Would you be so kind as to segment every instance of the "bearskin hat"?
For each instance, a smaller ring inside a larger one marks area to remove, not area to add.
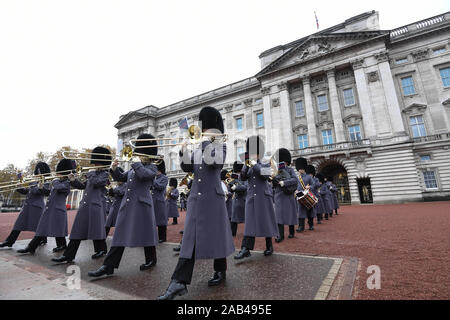
[[[233,164],[233,172],[238,173],[240,173],[243,167],[243,163],[241,163],[237,161],[236,160]]]
[[[218,110],[212,107],[208,106],[203,108],[202,108],[199,114],[199,120],[201,124],[202,131],[209,129],[216,129],[220,131],[222,133],[224,133],[224,126],[222,116]]]
[[[166,168],[164,160],[162,160],[157,166],[158,172],[159,170],[162,174],[166,174]]]
[[[246,144],[246,153],[250,155],[253,154],[257,154],[259,159],[263,157],[265,152],[265,148],[263,140],[258,136],[252,136],[247,139]]]
[[[149,146],[153,146],[157,145],[157,144],[156,140],[148,141],[140,141],[138,140],[151,139],[155,139],[154,135],[148,134],[142,134],[137,137],[136,147],[140,147],[135,149],[135,153],[140,153],[148,155],[152,155],[156,156],[157,154],[157,147],[144,148],[142,147]]]
[[[90,163],[93,164],[106,165],[110,165],[112,161],[111,151],[106,148],[99,146],[93,149]]]
[[[325,180],[323,175],[321,173],[317,173],[316,175],[316,179],[317,177],[321,183],[324,183]]]
[[[301,158],[297,158],[295,162],[296,169],[299,170],[301,169],[306,170],[307,164],[307,160],[305,158],[299,157]]]
[[[38,162],[35,167],[34,174],[34,175],[45,174],[49,174],[51,172],[50,168],[47,163],[43,162]]]
[[[288,165],[292,164],[291,163],[291,154],[288,149],[283,148],[279,148],[275,154],[275,159],[279,162],[284,162]]]
[[[313,174],[311,175],[315,176],[315,167],[312,165],[307,165],[305,171],[308,174]]]
[[[228,171],[224,169],[221,171],[220,178],[221,176],[221,180],[225,180],[226,179],[226,175],[228,172]]]
[[[73,160],[67,159],[63,159],[59,161],[56,168],[56,173],[61,172],[61,174],[69,174],[72,169],[73,171],[76,167],[76,162]]]
[[[178,184],[177,179],[175,178],[170,178],[169,182],[169,186],[170,186],[174,188],[176,188]]]

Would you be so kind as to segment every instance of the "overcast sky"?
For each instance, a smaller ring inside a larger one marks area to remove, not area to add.
[[[287,43],[317,31],[314,15],[316,10],[321,30],[339,23],[353,16],[372,10],[379,11],[381,29],[392,29],[448,11],[450,2],[442,0],[418,1],[354,1],[244,0],[122,1],[82,1],[0,0],[0,133],[1,143],[0,169],[10,163],[23,168],[38,151],[52,152],[65,145],[77,148],[91,148],[99,144],[117,145],[117,131],[113,126],[122,114],[149,105],[161,107],[254,75],[261,69],[258,56],[261,52],[277,45]]]

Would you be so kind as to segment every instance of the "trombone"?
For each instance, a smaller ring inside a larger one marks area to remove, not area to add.
[[[187,139],[190,144],[196,144],[200,142],[203,137],[209,137],[211,142],[218,141],[222,139],[220,142],[225,142],[228,136],[227,134],[206,132],[201,132],[201,128],[196,125],[192,125],[188,128],[186,137],[183,139]],[[136,142],[141,141],[151,141],[172,140],[181,139],[179,138],[154,138],[150,139],[131,139],[129,142],[133,149],[146,148],[165,147],[169,147],[182,145],[186,143],[172,143],[156,145],[144,146],[136,146]]]
[[[2,186],[0,188],[0,192],[8,192],[23,188],[27,188],[33,183],[40,183],[38,182],[44,183],[48,180],[53,180],[69,176],[73,174],[80,176],[82,174],[92,169],[106,169],[110,167],[108,164],[103,166],[83,167],[79,166],[75,169],[68,170],[49,173],[49,174],[36,175],[36,178],[31,178],[27,181],[22,182],[18,183],[12,183],[8,185]],[[61,173],[69,172],[66,174],[61,174]]]
[[[95,159],[95,161],[106,162],[111,162],[117,160],[120,162],[128,162],[134,160],[135,157],[143,157],[149,159],[155,163],[156,165],[160,164],[163,160],[164,156],[160,155],[149,155],[135,152],[132,147],[127,145],[122,150],[120,154],[114,159]],[[62,155],[65,159],[76,160],[81,160],[90,161],[93,155],[97,155],[108,156],[108,154],[100,153],[84,152],[80,152],[72,150],[62,151]]]

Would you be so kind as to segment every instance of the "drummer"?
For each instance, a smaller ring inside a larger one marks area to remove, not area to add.
[[[295,165],[297,170],[299,173],[298,177],[299,181],[297,189],[297,194],[301,193],[305,190],[310,190],[310,189],[314,182],[311,175],[307,174],[306,175],[307,161],[305,158],[300,157],[296,159]],[[314,211],[313,208],[306,208],[303,204],[299,203],[297,207],[298,208],[299,228],[295,231],[299,232],[303,232],[305,228],[305,222],[306,218],[308,218],[314,215]],[[314,230],[313,225],[309,222],[313,219],[308,219],[309,225],[310,226],[309,230]]]

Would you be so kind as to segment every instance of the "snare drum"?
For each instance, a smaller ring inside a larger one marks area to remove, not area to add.
[[[308,209],[312,209],[318,202],[318,198],[309,190],[306,189],[302,192],[303,194],[297,197],[297,201],[302,205]]]

